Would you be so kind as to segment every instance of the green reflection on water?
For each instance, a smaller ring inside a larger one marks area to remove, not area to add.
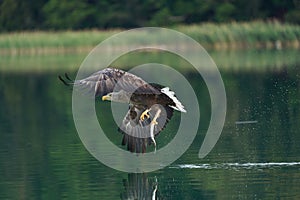
[[[262,71],[260,72],[269,71],[280,70],[282,67],[299,65],[300,62],[299,51],[292,49],[288,49],[284,50],[243,50],[235,51],[231,50],[225,51],[212,51],[208,52],[220,70],[243,71],[247,70],[250,71]],[[42,73],[60,71],[76,71],[80,66],[86,56],[90,53],[88,52],[75,53],[77,54],[71,53],[42,55],[34,56],[25,54],[17,55],[0,55],[0,71],[7,72],[38,72]],[[155,51],[142,52],[136,51],[127,54],[112,62],[112,65],[116,67],[131,67],[147,63],[152,63],[154,62],[171,66],[176,69],[187,71],[190,70],[189,63],[176,55],[167,52]],[[190,54],[196,57],[203,56],[201,55],[197,55],[191,50]]]
[[[220,68],[227,94],[228,108],[226,122],[221,137],[212,152],[204,159],[197,159],[198,152],[206,131],[210,116],[210,102],[206,87],[199,75],[189,72],[184,72],[197,94],[200,103],[201,119],[198,135],[189,150],[171,166],[149,174],[133,175],[115,171],[101,164],[86,151],[78,136],[72,119],[71,100],[71,91],[58,82],[57,74],[63,71],[75,70],[74,66],[84,58],[77,55],[37,58],[40,62],[34,63],[35,57],[27,60],[7,58],[0,60],[0,106],[0,199],[57,199],[61,198],[88,199],[94,198],[107,199],[124,199],[134,192],[140,191],[140,195],[150,196],[154,194],[161,199],[226,199],[230,198],[253,199],[271,199],[283,197],[299,198],[300,173],[298,165],[294,166],[256,167],[251,168],[235,167],[221,167],[214,169],[183,169],[173,168],[181,164],[209,164],[213,166],[224,163],[300,162],[300,124],[300,77],[299,58],[293,53],[276,51],[263,58],[259,52],[253,53],[253,65],[245,63],[252,70],[241,70],[243,62],[248,57],[241,52],[229,54],[212,54],[212,56],[224,60],[216,61],[227,66],[233,65],[226,58],[234,59],[238,68]],[[108,120],[100,122],[109,133],[109,138],[119,146],[122,136],[117,131],[115,125]],[[162,146],[172,138],[172,129],[176,126],[170,123],[165,131],[160,134],[157,140]],[[6,66],[17,67],[32,66],[31,70],[35,71],[35,67],[41,69],[40,73],[15,73]],[[100,102],[96,109],[109,112],[110,105]],[[255,124],[235,124],[235,121],[256,120]],[[61,66],[52,71],[51,66],[55,64]],[[164,64],[175,62],[166,60]]]

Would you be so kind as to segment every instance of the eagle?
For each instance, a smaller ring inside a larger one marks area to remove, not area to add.
[[[80,80],[73,80],[65,73],[64,77],[62,76],[57,76],[65,85],[74,87],[84,91],[84,94],[89,94],[96,98],[100,98],[104,101],[110,101],[114,102],[127,103],[129,107],[128,111],[117,130],[123,134],[122,145],[127,146],[127,150],[134,153],[145,153],[147,147],[153,144],[156,152],[156,143],[155,138],[165,127],[171,118],[174,110],[175,110],[185,113],[186,111],[183,105],[177,98],[174,92],[167,87],[154,83],[148,83],[141,78],[131,73],[115,68],[109,67],[96,72],[85,78]]]

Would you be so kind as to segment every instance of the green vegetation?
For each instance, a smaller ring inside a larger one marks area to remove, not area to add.
[[[112,0],[103,0],[99,1],[91,0],[86,1],[76,0],[69,1],[65,0],[2,0],[0,3],[0,32],[27,30],[76,30],[89,29],[128,28],[150,26],[165,26],[183,24],[189,24],[205,22],[218,22],[245,21],[264,19],[275,19],[295,23],[300,23],[300,18],[299,11],[300,5],[298,0],[287,0],[283,1],[275,0],[262,1],[234,0],[193,0],[189,1],[181,0],[163,0],[159,1],[147,0],[116,1]]]
[[[277,48],[281,48],[284,46],[294,47],[298,48],[300,45],[300,26],[288,24],[283,24],[276,21],[270,21],[266,22],[260,21],[254,21],[252,22],[244,22],[238,23],[236,22],[219,24],[205,23],[201,25],[183,26],[178,26],[176,29],[185,33],[200,42],[204,46],[213,47],[217,49],[232,48]]]
[[[89,49],[118,31],[92,31],[79,31],[75,32],[71,31],[55,32],[44,32],[40,31],[32,32],[8,33],[0,34],[0,51],[3,55],[5,53],[14,54],[32,54],[55,53],[65,51],[72,51],[70,52],[86,50],[87,47],[89,51]]]
[[[176,30],[183,32],[192,37],[206,48],[215,49],[223,49],[266,48],[275,48],[279,49],[287,47],[292,48],[299,48],[300,44],[300,25],[284,24],[277,21],[270,21],[266,22],[260,21],[254,21],[252,22],[245,22],[237,23],[237,22],[218,24],[208,23],[189,25],[183,25],[170,27]],[[95,46],[105,39],[114,34],[123,30],[116,30],[103,31],[99,30],[71,31],[49,32],[38,31],[36,32],[4,33],[0,34],[0,54],[45,54],[61,52],[76,52],[81,51],[88,52]]]

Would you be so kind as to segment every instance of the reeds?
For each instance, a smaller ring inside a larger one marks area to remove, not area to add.
[[[171,27],[188,35],[197,41],[206,48],[211,49],[244,49],[255,48],[274,49],[291,48],[300,48],[300,25],[284,24],[277,21],[269,21],[265,22],[261,21],[254,21],[252,22],[235,22],[220,24],[210,23],[206,23],[190,25],[182,25]],[[44,32],[43,31],[8,33],[4,33],[0,34],[0,54],[45,54],[61,52],[78,52],[82,51],[87,52],[102,41],[112,35],[123,30],[111,30],[107,31],[95,30],[85,30],[83,31]]]
[[[274,48],[279,49],[287,47],[292,48],[300,48],[300,25],[284,24],[277,21],[269,21],[265,22],[261,21],[254,21],[252,22],[234,22],[221,24],[209,23],[204,23],[199,25],[195,25],[187,26],[186,25],[175,27],[175,29],[183,32],[192,37],[199,42],[206,48],[223,49],[229,48],[232,49],[255,48]]]
[[[46,54],[53,53],[87,51],[100,42],[118,31],[109,31],[87,30],[83,31],[74,31],[52,32],[37,31],[31,32],[26,32],[6,33],[0,34],[0,54]]]

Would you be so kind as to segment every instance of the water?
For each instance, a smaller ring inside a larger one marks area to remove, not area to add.
[[[1,71],[0,76],[0,178],[0,199],[144,199],[288,199],[300,199],[299,187],[300,183],[300,74],[300,62],[265,67],[253,66],[253,70],[240,70],[224,68],[221,72],[227,94],[227,103],[228,109],[224,129],[218,142],[208,156],[203,159],[198,159],[198,152],[207,129],[210,117],[210,102],[205,85],[200,77],[193,73],[185,73],[196,91],[200,102],[201,121],[198,133],[192,145],[180,158],[169,166],[151,173],[137,174],[130,174],[113,170],[96,160],[85,148],[80,140],[75,128],[72,116],[71,99],[71,91],[62,85],[57,79],[57,75],[65,70],[50,71],[34,73],[34,70],[22,72],[10,71]],[[172,138],[171,127],[176,126],[176,122],[170,122],[165,131],[158,136],[157,141],[161,146]],[[109,137],[115,144],[120,145],[121,136],[116,130],[113,124],[105,123],[111,134]],[[99,110],[109,110],[109,104],[102,104],[97,105]],[[71,71],[72,76],[76,71]],[[2,63],[1,69],[5,68]]]

